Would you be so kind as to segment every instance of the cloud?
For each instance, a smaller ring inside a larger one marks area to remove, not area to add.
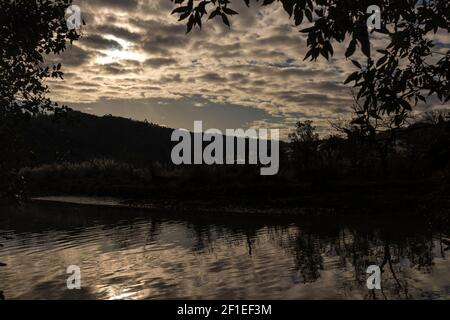
[[[93,34],[86,37],[84,37],[80,40],[82,44],[92,48],[94,49],[105,50],[109,50],[113,49],[120,50],[124,48],[116,41],[111,39],[107,39],[102,36],[97,34]]]
[[[63,63],[66,68],[66,75],[76,68],[83,65],[88,63],[90,61],[95,57],[95,53],[84,49],[77,46],[71,46],[65,51],[59,55],[51,55],[47,57],[47,61],[51,63]]]
[[[215,72],[208,72],[202,75],[197,79],[205,81],[209,83],[218,83],[225,82],[228,80],[224,77]]]
[[[90,5],[99,7],[104,8],[111,8],[120,9],[124,10],[131,11],[135,10],[138,6],[139,4],[139,0],[93,0],[95,1],[90,1]]]
[[[175,59],[171,58],[165,58],[159,57],[161,58],[151,58],[146,60],[144,64],[153,68],[159,68],[165,66],[169,66],[175,64],[176,64],[177,61]]]
[[[118,38],[119,38],[132,42],[137,42],[141,39],[142,35],[138,32],[133,32],[128,29],[123,27],[105,24],[106,25],[100,25],[96,27],[97,32],[101,33],[102,34],[112,35]]]
[[[219,19],[213,19],[204,23],[202,30],[196,29],[186,36],[186,25],[169,14],[175,5],[168,0],[74,0],[80,6],[87,24],[83,29],[83,37],[60,56],[51,56],[51,61],[62,61],[67,81],[50,81],[50,87],[53,98],[71,105],[90,108],[95,112],[115,113],[128,117],[140,119],[145,112],[145,118],[152,119],[148,111],[157,112],[156,120],[169,126],[187,125],[184,121],[208,119],[213,123],[219,122],[222,110],[226,111],[227,126],[236,127],[262,124],[288,128],[301,119],[314,120],[319,128],[325,128],[329,119],[347,115],[352,103],[349,87],[342,85],[348,74],[354,71],[354,66],[344,58],[345,44],[336,44],[334,58],[330,61],[321,59],[316,62],[303,61],[306,51],[306,38],[291,21],[278,2],[266,8],[253,3],[251,9],[246,8],[244,1],[233,2],[232,6],[240,13],[232,18],[232,28],[225,27]],[[450,44],[448,35],[438,35],[441,46]],[[378,38],[373,41],[374,47],[384,41]],[[193,114],[185,115],[186,109]],[[164,102],[161,106],[154,101]],[[154,104],[161,108],[150,107]],[[431,108],[436,103],[430,102]]]

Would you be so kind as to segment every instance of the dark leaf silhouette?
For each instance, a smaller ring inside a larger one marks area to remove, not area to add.
[[[51,113],[56,115],[64,113],[68,108],[53,103],[47,96],[48,89],[44,80],[51,78],[63,78],[62,64],[50,65],[45,60],[45,55],[53,54],[57,55],[66,50],[68,44],[76,40],[81,36],[74,30],[68,30],[65,17],[65,11],[71,4],[71,0],[40,1],[16,0],[14,1],[0,1],[0,19],[1,23],[0,34],[0,142],[1,150],[7,150],[11,152],[2,152],[0,159],[0,198],[17,198],[20,194],[13,177],[14,171],[21,165],[17,159],[22,159],[18,154],[17,135],[28,119],[38,114]]]
[[[359,70],[359,76],[353,74],[348,77],[346,83],[353,83],[358,88],[357,99],[365,99],[363,105],[368,110],[377,110],[384,114],[396,114],[398,127],[404,123],[405,116],[417,102],[426,100],[423,92],[428,92],[428,96],[434,95],[443,102],[450,101],[450,50],[442,50],[436,54],[433,49],[437,43],[429,39],[430,34],[441,31],[447,34],[450,30],[450,2],[446,0],[424,2],[420,0],[376,0],[369,3],[365,1],[334,0],[330,1],[294,0],[255,0],[265,7],[279,1],[288,15],[298,27],[307,20],[311,25],[299,31],[307,35],[307,44],[308,50],[304,59],[316,60],[321,56],[329,60],[334,54],[333,45],[343,43],[346,38],[350,40],[344,56],[349,58],[356,54],[358,47],[367,60],[367,63],[352,62]],[[373,53],[371,47],[369,31],[365,23],[369,17],[366,11],[369,5],[377,5],[381,9],[383,24],[381,29],[372,31],[386,37],[386,47]],[[201,5],[203,10],[212,10],[210,18],[220,14],[225,25],[231,26],[227,15],[233,15],[237,12],[229,7],[231,2],[227,0],[216,0],[207,2],[203,1],[193,8],[193,12]],[[171,0],[184,8],[188,0]],[[247,6],[251,3],[245,0]],[[188,30],[193,30],[189,25]],[[377,62],[372,61],[376,58]]]

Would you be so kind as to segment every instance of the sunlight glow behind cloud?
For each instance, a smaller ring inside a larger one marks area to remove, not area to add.
[[[105,35],[104,37],[105,39],[114,40],[122,46],[121,50],[116,49],[112,50],[99,50],[105,56],[98,57],[95,61],[96,64],[107,64],[115,62],[122,60],[133,60],[141,62],[145,61],[145,57],[143,54],[130,50],[130,43],[127,41],[117,37],[113,35]]]
[[[186,36],[186,25],[170,14],[174,4],[168,0],[73,0],[81,9],[87,24],[83,30],[83,37],[57,60],[64,65],[65,81],[49,81],[51,93],[54,100],[101,115],[110,113],[140,120],[153,119],[172,127],[178,126],[188,128],[193,125],[191,120],[204,120],[213,127],[221,128],[225,122],[232,127],[250,128],[256,124],[271,127],[292,128],[297,120],[313,120],[319,131],[326,134],[331,119],[350,117],[352,103],[351,88],[342,84],[347,76],[356,69],[344,56],[346,43],[335,46],[335,56],[329,61],[321,59],[315,62],[303,61],[307,49],[305,36],[301,34],[279,4],[273,4],[269,8],[253,3],[249,10],[243,1],[232,2],[239,15],[233,17],[231,30],[215,19],[205,22],[202,30],[196,29]],[[450,34],[438,34],[440,47],[450,48]],[[440,106],[431,99],[428,105],[419,106],[418,111]],[[383,39],[375,38],[371,41],[374,47],[383,45]],[[165,105],[159,105],[156,101],[163,101]]]

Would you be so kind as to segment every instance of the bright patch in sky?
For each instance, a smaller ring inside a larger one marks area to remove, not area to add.
[[[104,38],[118,42],[122,46],[121,50],[114,49],[112,50],[101,50],[99,51],[105,55],[96,59],[96,64],[107,64],[120,61],[121,60],[133,60],[141,62],[145,61],[145,56],[139,53],[129,50],[130,44],[129,42],[119,38],[112,35],[105,35]]]

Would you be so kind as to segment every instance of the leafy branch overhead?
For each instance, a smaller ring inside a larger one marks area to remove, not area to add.
[[[215,1],[217,0],[209,1],[201,1],[194,6],[194,0],[190,0],[186,1],[182,0],[171,0],[174,2],[181,5],[172,11],[172,14],[179,14],[179,21],[187,19],[187,33],[189,33],[195,25],[202,27],[202,20],[204,16],[208,14],[205,8],[211,3],[217,5],[213,11],[209,14],[208,19],[212,19],[216,17],[221,17],[224,24],[230,27],[230,22],[228,16],[239,14],[237,12],[228,7],[229,1]],[[249,6],[249,2],[248,0],[246,2]]]
[[[44,111],[57,111],[61,110],[46,97],[48,89],[43,80],[49,78],[62,78],[63,74],[60,63],[52,64],[45,61],[49,54],[57,55],[66,50],[68,44],[80,38],[75,30],[68,30],[65,17],[66,10],[72,1],[68,0],[42,0],[38,1],[20,0],[11,1],[7,0],[0,0],[0,19],[2,27],[0,31],[0,106],[2,112],[14,113],[21,116],[25,114],[34,114]]]
[[[37,1],[23,0],[0,0],[0,149],[9,151],[0,153],[0,200],[16,201],[21,197],[23,181],[19,178],[16,171],[28,161],[32,153],[22,148],[20,137],[23,128],[31,117],[44,113],[58,115],[65,114],[67,107],[62,107],[52,102],[48,96],[49,90],[45,80],[63,78],[62,65],[56,61],[51,61],[51,55],[56,56],[65,51],[68,45],[79,38],[77,31],[67,29],[66,10],[71,4],[72,0],[41,0]]]
[[[315,62],[320,56],[330,61],[334,54],[336,44],[345,44],[345,58],[350,60],[358,70],[349,76],[344,83],[350,83],[358,89],[357,98],[363,100],[363,109],[356,120],[360,122],[364,119],[393,114],[397,117],[396,125],[401,125],[406,116],[419,101],[426,102],[427,96],[434,95],[443,103],[450,101],[450,49],[431,39],[439,37],[439,33],[446,34],[450,33],[450,2],[446,0],[308,0],[254,0],[264,6],[278,2],[282,5],[287,14],[296,26],[305,25],[300,31],[307,36],[306,44],[308,48],[305,58]],[[187,32],[191,31],[195,26],[202,27],[202,20],[220,18],[225,25],[230,26],[231,16],[238,14],[233,8],[231,0],[170,0],[177,5],[172,14],[178,14],[180,21],[187,20]],[[368,14],[366,9],[372,5],[377,5],[381,10],[381,29],[369,31],[367,27]],[[382,48],[372,49],[370,38],[378,38],[384,44]],[[250,7],[250,0],[234,0],[243,1]]]

